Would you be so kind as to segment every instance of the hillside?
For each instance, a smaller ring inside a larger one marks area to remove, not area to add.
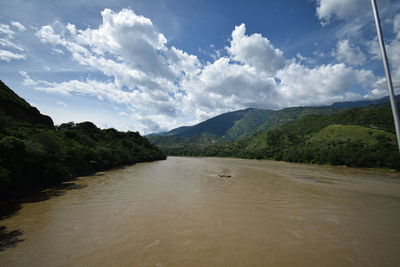
[[[17,120],[25,122],[32,124],[40,124],[45,126],[49,128],[55,128],[52,120],[49,116],[43,115],[34,107],[30,106],[25,100],[21,98],[17,95],[6,85],[0,80],[0,114],[5,114]]]
[[[335,103],[329,106],[315,107],[295,107],[285,108],[281,110],[266,110],[250,108],[246,109],[222,114],[195,125],[191,126],[183,126],[172,130],[168,132],[154,133],[146,136],[152,143],[168,151],[175,147],[198,148],[208,145],[212,145],[216,143],[221,143],[248,139],[255,136],[258,132],[274,128],[288,123],[304,116],[312,114],[323,115],[329,115],[341,112],[353,107],[362,107],[372,105],[378,106],[388,102],[388,98],[383,98],[377,100],[350,102]],[[216,137],[210,139],[209,143],[203,141],[207,140],[200,138],[204,134]],[[196,142],[197,139],[202,139],[202,142]],[[171,138],[172,135],[177,138]],[[214,140],[217,137],[218,141]]]
[[[168,132],[156,133],[148,135],[148,137],[159,136],[174,136],[183,138],[188,137],[192,137],[203,134],[211,134],[226,140],[227,141],[232,141],[249,137],[259,131],[268,129],[285,124],[307,114],[320,114],[325,115],[340,112],[344,108],[318,107],[293,107],[276,111],[274,110],[264,110],[251,108],[222,114],[195,125],[191,126],[185,126],[174,129]]]
[[[339,108],[321,107],[293,107],[276,111],[272,110],[246,109],[233,112],[225,113],[202,122],[193,126],[185,126],[174,129],[170,131],[157,134],[151,134],[146,137],[154,144],[163,148],[182,147],[189,143],[191,148],[207,145],[245,139],[250,137],[260,131],[273,128],[289,122],[308,114],[320,114],[325,115],[339,112],[344,109]],[[196,139],[202,139],[201,136],[204,135],[213,136],[216,138],[211,138],[209,143],[204,142],[198,143],[195,142]],[[171,138],[172,136],[177,138]]]
[[[309,140],[309,142],[317,143],[320,142],[346,142],[348,141],[355,142],[359,141],[364,143],[367,145],[377,145],[380,143],[380,139],[385,138],[386,140],[390,140],[391,145],[396,143],[396,134],[392,133],[382,130],[373,129],[357,125],[342,125],[330,125],[324,128],[320,131],[312,136]]]
[[[182,127],[176,129],[180,129],[180,132],[175,129],[171,130],[168,135],[174,135],[180,137],[191,137],[205,133],[214,135],[220,137],[225,137],[226,132],[230,130],[235,124],[235,122],[239,121],[243,118],[250,113],[253,113],[254,109],[244,109],[246,110],[241,110],[222,114],[207,120],[196,125],[182,128]]]
[[[331,115],[307,115],[281,126],[268,130],[261,131],[253,137],[245,140],[210,146],[195,150],[166,150],[167,154],[180,155],[239,157],[248,158],[271,159],[288,161],[338,165],[373,167],[384,167],[400,169],[400,156],[397,147],[391,110],[387,103],[360,108],[353,108]]]
[[[37,109],[32,107],[24,100],[18,96],[10,89],[2,83],[1,88],[1,103],[5,104],[0,111],[0,198],[6,198],[19,192],[25,191],[29,192],[44,186],[53,185],[80,175],[87,175],[97,171],[104,170],[127,164],[146,161],[165,159],[165,155],[156,147],[149,143],[147,139],[141,136],[136,132],[120,132],[114,129],[100,129],[90,122],[76,123],[66,123],[55,127],[50,117],[41,114]]]

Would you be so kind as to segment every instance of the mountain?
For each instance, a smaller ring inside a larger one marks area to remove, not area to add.
[[[91,174],[97,171],[105,170],[124,165],[140,162],[158,160],[167,158],[161,151],[145,138],[136,132],[120,132],[114,129],[100,129],[91,122],[75,123],[65,123],[55,127],[50,117],[41,114],[36,108],[32,107],[3,83],[0,84],[0,200],[10,198],[23,192],[31,192],[50,185],[54,185],[78,176]]]
[[[29,105],[25,100],[21,98],[17,95],[6,85],[0,80],[0,113],[18,120],[26,122],[32,124],[38,124],[43,125],[49,128],[54,128],[54,124],[52,120],[49,116],[43,115],[36,108]]]
[[[286,123],[307,114],[330,114],[341,111],[341,108],[319,107],[293,107],[277,111],[273,110],[264,110],[251,108],[222,114],[195,125],[191,126],[185,126],[174,129],[168,132],[154,133],[146,136],[152,141],[156,140],[160,140],[163,138],[153,138],[156,136],[173,136],[181,138],[186,138],[204,134],[210,134],[228,141],[238,140],[239,139],[248,137],[261,130],[272,128]]]
[[[186,149],[166,149],[167,153],[173,155],[212,156],[270,159],[297,162],[365,167],[382,167],[400,170],[400,156],[397,145],[391,108],[388,102],[384,104],[377,104],[359,108],[350,108],[338,113],[327,115],[310,114],[288,123],[271,129],[261,131],[252,137],[243,140],[208,146],[190,150]]]
[[[338,102],[334,103],[329,107],[338,108],[345,108],[362,107],[370,105],[374,105],[384,103],[389,101],[389,97],[384,97],[379,99],[373,100],[357,101],[349,102],[351,101],[343,102]]]
[[[340,128],[331,128],[334,126],[347,126],[346,140],[353,140],[352,134],[359,136],[359,132],[349,131],[352,125],[362,126],[365,129],[380,130],[393,135],[395,131],[391,109],[388,103],[385,105],[378,104],[361,108],[352,108],[342,112],[327,116],[317,115],[311,115],[305,116],[297,120],[276,128],[258,133],[254,138],[250,139],[246,151],[264,151],[270,149],[278,151],[290,150],[298,144],[304,142],[321,140],[328,137],[326,127],[331,127],[330,130],[335,129],[344,129],[344,127]],[[345,132],[339,130],[335,132],[336,141],[342,140],[339,136]]]
[[[156,136],[146,137],[151,143],[155,144],[163,150],[167,154],[174,154],[174,151],[185,151],[189,152],[189,151],[201,149],[208,146],[226,143],[226,140],[214,135],[206,133],[201,134],[190,137],[179,137],[171,135],[167,136]]]
[[[380,104],[387,103],[388,97],[376,100],[335,103],[329,106],[311,107],[295,107],[285,108],[281,110],[266,110],[250,108],[226,113],[217,116],[195,125],[191,126],[183,126],[166,132],[158,133],[154,133],[146,136],[152,143],[170,151],[178,147],[197,148],[218,143],[228,142],[247,139],[255,135],[261,131],[271,129],[288,123],[304,116],[312,114],[325,115],[329,115],[337,113],[353,107],[361,107]],[[209,143],[206,142],[207,138],[201,138],[203,134],[214,136]],[[202,141],[196,142],[197,139]]]
[[[204,134],[208,134],[220,137],[225,137],[226,132],[233,127],[237,121],[241,120],[247,114],[256,110],[254,109],[246,109],[237,111],[225,113],[217,116],[195,125],[191,126],[184,126],[173,129],[167,132],[158,133],[154,133],[146,136],[148,137],[153,136],[165,136],[188,137],[192,137]]]

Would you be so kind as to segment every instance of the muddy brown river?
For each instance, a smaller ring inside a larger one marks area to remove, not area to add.
[[[12,243],[0,249],[0,266],[246,266],[400,266],[400,174],[388,171],[295,164],[280,162],[235,159],[170,157],[165,161],[139,164],[78,179],[64,189],[48,193],[49,198],[24,204],[16,214],[0,221],[3,232],[14,233]]]

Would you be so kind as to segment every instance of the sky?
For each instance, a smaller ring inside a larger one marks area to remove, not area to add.
[[[222,113],[247,108],[278,109],[294,106],[321,106],[343,101],[351,101],[382,98],[387,95],[387,91],[370,0],[271,0],[267,1],[211,0],[81,0],[67,1],[45,0],[0,1],[0,79],[42,113],[51,116],[55,123],[91,121],[101,128],[114,128],[124,131],[138,131],[142,134],[165,131],[184,125],[192,125]],[[400,86],[400,0],[377,0],[395,87]]]

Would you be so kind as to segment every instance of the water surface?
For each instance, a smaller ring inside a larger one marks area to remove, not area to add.
[[[400,174],[391,172],[375,170],[293,164],[281,162],[214,158],[190,158],[170,157],[165,161],[138,164],[125,168],[78,179],[69,191],[46,200],[24,204],[16,215],[0,221],[0,226],[9,233],[15,233],[18,242],[0,250],[0,266],[400,266]]]

